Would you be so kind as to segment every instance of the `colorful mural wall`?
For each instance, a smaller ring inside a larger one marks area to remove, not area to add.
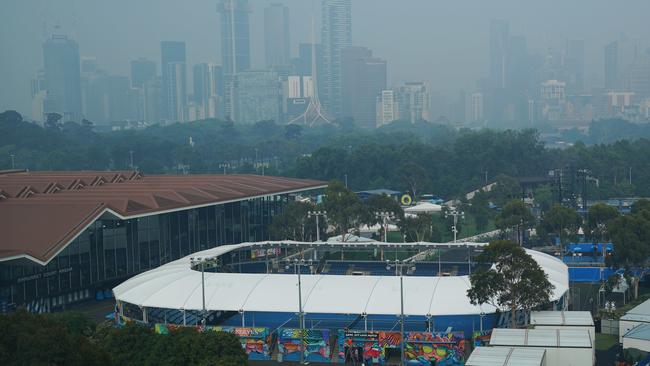
[[[329,339],[329,330],[309,329],[303,330],[303,337],[301,337],[301,330],[293,328],[280,328],[278,331],[278,351],[282,356],[283,360],[288,361],[300,361],[300,344],[304,339],[305,345],[305,360],[316,362],[330,362],[331,349]]]
[[[269,343],[270,345],[269,328],[237,327],[227,327],[215,326],[213,327],[207,327],[206,331],[219,331],[231,333],[239,337],[242,347],[248,355],[249,359],[256,360],[269,360],[270,358]]]
[[[474,346],[474,347],[485,346],[489,345],[489,343],[491,335],[492,330],[487,330],[489,331],[474,331],[473,334],[472,338]]]
[[[338,335],[338,343],[339,351],[338,358],[340,362],[365,362],[365,364],[379,363],[380,364],[384,362],[388,356],[387,351],[390,349],[399,349],[401,342],[401,334],[397,332],[354,331],[349,331],[339,330]]]
[[[423,365],[430,366],[434,360],[437,366],[445,366],[464,365],[465,345],[464,332],[441,333],[421,332],[408,332],[406,335],[405,354],[409,365]]]
[[[236,327],[232,327],[208,326],[204,327],[200,326],[186,326],[170,324],[155,324],[154,329],[157,334],[168,334],[176,329],[183,328],[193,328],[200,332],[215,331],[220,331],[234,334],[239,337],[242,347],[248,355],[249,359],[260,360],[266,360],[270,359],[269,345],[271,341],[270,333],[268,328]]]

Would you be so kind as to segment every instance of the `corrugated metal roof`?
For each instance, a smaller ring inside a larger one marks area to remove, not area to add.
[[[546,350],[542,348],[512,348],[490,347],[476,347],[464,365],[469,366],[542,366]]]
[[[0,172],[0,229],[3,235],[0,245],[0,261],[24,256],[42,264],[47,262],[71,241],[79,233],[102,214],[108,212],[119,218],[132,218],[247,199],[253,197],[285,193],[324,187],[325,183],[319,181],[255,175],[188,175],[184,176],[162,175],[144,176],[137,172]]]
[[[490,346],[512,346],[553,347],[560,348],[564,347],[575,348],[592,348],[592,341],[589,331],[585,329],[502,329],[498,328],[493,330],[490,341]]]
[[[595,326],[590,312],[586,311],[533,311],[530,316],[530,325],[546,325],[569,326]]]
[[[641,324],[631,329],[626,333],[623,336],[623,338],[630,338],[635,339],[646,340],[650,341],[650,324]]]

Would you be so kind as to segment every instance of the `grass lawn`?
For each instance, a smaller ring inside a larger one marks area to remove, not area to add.
[[[600,333],[596,333],[595,346],[597,350],[608,350],[612,347],[618,344],[618,337],[614,335],[604,334]]]

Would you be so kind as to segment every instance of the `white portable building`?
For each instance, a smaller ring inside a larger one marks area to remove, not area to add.
[[[641,325],[650,323],[650,299],[649,299],[629,311],[619,319],[619,343],[623,343],[623,336],[629,331],[634,328]]]
[[[546,361],[548,365],[559,366],[592,366],[595,361],[595,354],[593,346],[593,341],[588,330],[580,329],[502,329],[498,328],[493,330],[490,341],[490,347],[498,347],[537,348],[546,350]]]
[[[592,340],[595,340],[595,325],[591,313],[588,311],[533,311],[530,315],[530,324],[534,326],[537,329],[584,329],[589,331]]]
[[[476,347],[464,365],[469,366],[546,366],[545,349],[541,348],[517,348],[495,347]]]
[[[622,336],[623,349],[635,348],[645,352],[650,352],[650,324],[642,324],[630,330]]]

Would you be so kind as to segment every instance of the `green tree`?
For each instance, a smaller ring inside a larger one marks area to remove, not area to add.
[[[492,190],[490,191],[490,195],[496,204],[502,207],[508,202],[521,197],[522,191],[519,183],[516,179],[503,174],[496,177],[496,184]]]
[[[74,321],[70,323],[60,316],[53,318],[49,316],[32,314],[24,311],[19,311],[13,314],[0,316],[0,359],[4,365],[80,365],[110,365],[111,361],[108,353],[87,338],[82,330],[73,325]]]
[[[433,236],[434,227],[433,220],[433,216],[429,214],[421,214],[414,217],[405,217],[399,224],[402,234],[406,236],[406,242],[412,242],[431,241]]]
[[[560,239],[560,244],[563,245],[567,236],[575,235],[582,224],[582,218],[575,210],[558,204],[556,204],[547,212],[543,215],[541,223],[542,228],[548,232],[554,233],[558,235]]]
[[[508,202],[497,216],[495,222],[497,228],[502,231],[515,227],[517,228],[517,237],[520,245],[522,242],[523,230],[532,226],[535,221],[535,217],[525,203],[520,200],[513,200]]]
[[[588,219],[587,226],[591,239],[598,241],[603,241],[608,239],[607,227],[610,222],[620,216],[618,210],[614,207],[600,203],[590,207],[588,211]]]
[[[352,229],[356,229],[362,222],[363,218],[367,214],[362,203],[355,193],[345,187],[342,182],[334,180],[330,182],[326,190],[324,200],[322,206],[327,213],[328,223],[334,226],[336,233],[342,236],[342,241],[346,241],[348,235]]]
[[[421,188],[425,185],[426,180],[428,179],[426,171],[423,167],[416,163],[411,162],[405,164],[398,169],[397,173],[403,183],[413,195],[413,199],[417,198]]]
[[[643,215],[641,210],[639,213],[622,216],[612,220],[608,226],[608,231],[614,245],[614,249],[612,259],[615,265],[624,266],[641,265],[645,264],[650,253],[650,220]]]
[[[289,203],[281,214],[274,216],[273,220],[269,228],[272,238],[276,240],[287,240],[306,241],[310,238],[315,239],[315,229],[316,231],[315,218],[308,218],[308,212],[315,209],[315,205],[308,203],[295,201]],[[321,222],[319,226],[322,234],[327,225],[326,222]]]
[[[534,189],[533,194],[535,204],[538,205],[542,212],[546,212],[552,207],[554,199],[553,198],[553,191],[550,185],[545,184],[538,187]]]
[[[510,241],[492,241],[477,258],[478,268],[470,275],[471,288],[466,292],[472,304],[476,305],[488,303],[499,308],[508,308],[511,312],[511,327],[516,328],[516,311],[520,309],[528,311],[534,308],[548,303],[554,287],[548,280],[546,273],[526,251],[515,243]]]

